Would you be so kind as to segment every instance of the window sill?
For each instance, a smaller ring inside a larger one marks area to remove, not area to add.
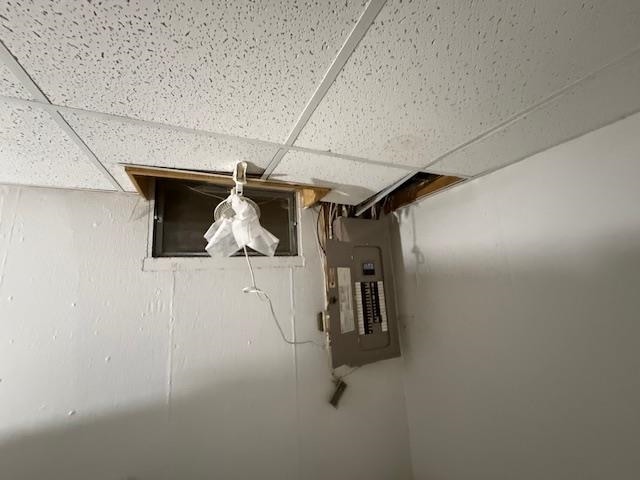
[[[182,271],[205,270],[247,269],[246,259],[242,256],[237,257],[220,258],[200,257],[148,257],[143,260],[142,271]],[[252,257],[251,262],[252,266],[257,269],[266,268],[277,268],[304,267],[305,263],[303,256],[290,256],[288,257]]]

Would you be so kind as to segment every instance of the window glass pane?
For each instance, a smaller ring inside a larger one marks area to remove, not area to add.
[[[162,256],[206,256],[204,234],[213,221],[213,213],[217,205],[229,195],[229,189],[208,184],[175,180],[157,179],[156,184],[156,210],[155,214],[153,255],[157,257]],[[260,221],[262,225],[280,240],[275,255],[297,255],[295,220],[295,193],[288,192],[255,190],[244,188],[244,194],[258,204],[261,212]]]

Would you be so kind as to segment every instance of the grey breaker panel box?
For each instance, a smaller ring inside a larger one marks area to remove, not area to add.
[[[342,365],[358,366],[384,359],[400,356],[392,273],[391,242],[391,229],[398,227],[394,216],[386,216],[378,220],[372,220],[338,217],[333,224],[334,238],[327,241],[326,248],[328,292],[328,325],[332,367],[336,368]]]

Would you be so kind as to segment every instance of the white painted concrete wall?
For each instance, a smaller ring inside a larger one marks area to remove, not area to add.
[[[534,156],[518,164],[426,200],[403,211],[401,228],[402,258],[398,265],[403,311],[408,415],[415,478],[444,480],[553,479],[638,479],[640,470],[640,114]]]
[[[348,389],[337,411],[326,402],[332,390],[325,353],[307,345],[294,349],[282,342],[262,302],[240,291],[249,281],[243,258],[228,269],[142,272],[147,240],[147,205],[131,195],[0,186],[0,479],[141,479],[409,479],[411,474],[401,358],[366,367],[350,376]],[[303,245],[307,267],[258,268],[257,283],[272,294],[276,311],[289,332],[294,320],[298,338],[318,337],[314,315],[322,308],[320,265],[315,247],[313,214],[303,214]]]

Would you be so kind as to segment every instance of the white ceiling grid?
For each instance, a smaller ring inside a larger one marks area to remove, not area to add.
[[[0,61],[0,95],[3,96],[24,98],[26,99],[30,98],[27,92],[20,82],[17,80],[6,65]]]
[[[491,135],[453,153],[431,166],[440,172],[473,175],[494,170],[537,153],[551,145],[556,145],[574,137],[578,134],[597,129],[640,110],[640,50],[634,54],[578,84],[567,93],[556,98]],[[540,138],[545,138],[546,144],[540,145]]]
[[[257,172],[265,168],[277,151],[278,147],[235,140],[216,138],[202,134],[190,133],[163,128],[114,120],[97,119],[85,114],[66,112],[63,116],[120,183],[126,191],[134,191],[134,187],[120,164],[133,164],[210,171],[232,171],[237,161],[248,161],[251,171]]]
[[[308,0],[275,2],[142,0],[105,2],[73,2],[61,1],[22,1],[21,8],[7,4],[0,13],[7,18],[3,23],[13,31],[1,33],[5,43],[53,103],[116,114],[182,126],[274,141],[283,142],[362,10],[362,1]]]
[[[640,2],[566,0],[547,2],[532,2],[489,0],[481,2],[450,1],[446,2],[392,0],[388,2],[299,137],[297,144],[318,149],[325,149],[417,167],[424,167],[466,141],[515,114],[530,107],[550,94],[600,68],[617,56],[640,46]]]
[[[229,172],[236,161],[245,160],[279,179],[336,187],[330,199],[355,205],[415,170],[476,177],[639,110],[638,81],[640,77],[640,4],[637,0],[473,1],[342,0],[225,1],[115,0],[111,2],[70,2],[63,0],[16,0],[0,4],[0,39],[15,57],[0,61],[0,98],[8,102],[0,127],[0,181],[84,188],[114,189],[112,174],[127,191],[132,188],[120,164],[128,163]],[[32,79],[74,129],[41,115],[41,109],[58,115],[42,97],[28,102]],[[17,81],[10,69],[23,68]]]
[[[288,151],[272,174],[272,178],[279,180],[300,182],[314,184],[323,184],[334,189],[325,197],[325,201],[347,204],[355,204],[368,198],[395,181],[407,175],[408,172],[404,169],[388,166],[375,165],[354,161],[347,162],[341,159],[303,152]]]
[[[108,190],[114,190],[108,179],[100,174],[94,166],[86,160],[84,153],[77,146],[56,124],[48,113],[36,108],[26,107],[18,107],[9,104],[0,99],[0,174],[0,183],[20,184],[69,188],[82,188]]]

